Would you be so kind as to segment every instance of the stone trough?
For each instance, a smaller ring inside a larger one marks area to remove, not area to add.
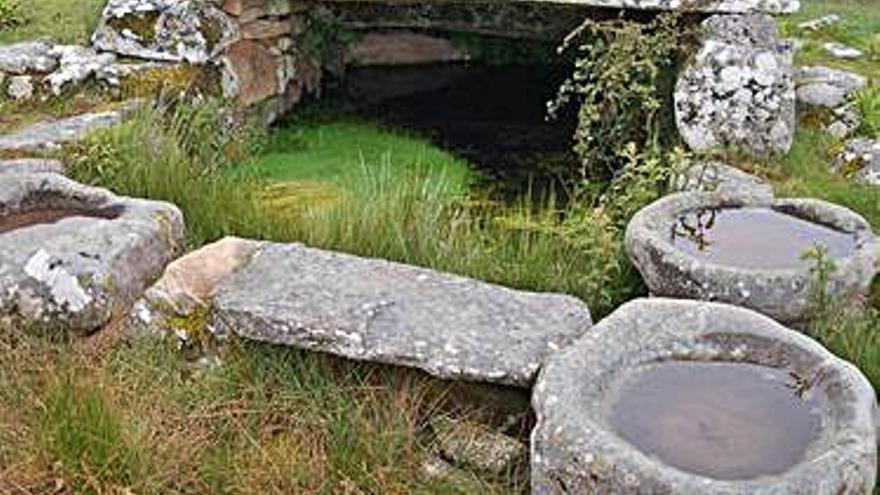
[[[590,333],[548,360],[538,379],[532,401],[538,420],[532,438],[532,495],[611,493],[622,495],[809,495],[870,494],[874,487],[877,461],[875,393],[868,381],[854,366],[841,360],[810,339],[752,311],[718,303],[647,298],[626,304],[593,328]]]
[[[53,173],[26,174],[0,173],[0,330],[92,332],[107,324],[113,316],[125,310],[183,247],[184,229],[182,215],[176,207],[165,203],[120,197],[102,189],[87,187]]]
[[[626,249],[653,295],[725,302],[753,309],[784,322],[799,322],[809,318],[819,277],[817,259],[804,255],[819,246],[826,250],[825,258],[835,264],[828,276],[827,290],[830,294],[857,299],[866,294],[876,273],[880,244],[866,221],[854,212],[839,206],[813,199],[775,199],[753,195],[718,192],[674,194],[649,205],[634,216],[626,232]]]

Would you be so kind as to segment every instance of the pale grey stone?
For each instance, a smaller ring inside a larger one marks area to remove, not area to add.
[[[809,31],[819,31],[840,22],[841,18],[838,14],[832,13],[818,18],[803,22],[798,25],[799,29]]]
[[[829,42],[822,45],[825,51],[834,57],[841,59],[856,59],[861,58],[864,54],[862,51],[844,44],[835,42]]]
[[[531,441],[531,494],[540,495],[616,494],[621,495],[796,495],[870,495],[877,477],[877,403],[871,383],[851,364],[836,357],[813,340],[752,311],[716,303],[662,299],[641,299],[626,304],[596,325],[590,333],[550,358],[540,374],[531,400],[538,420]],[[609,410],[618,398],[620,382],[640,367],[668,360],[741,362],[786,369],[808,380],[828,398],[828,405],[819,412],[824,430],[820,439],[810,446],[805,460],[781,474],[745,480],[718,480],[672,467],[621,438],[611,424]]]
[[[702,46],[692,62],[679,76],[674,93],[676,122],[683,139],[692,150],[701,151],[732,147],[759,156],[787,152],[792,144],[795,126],[795,93],[792,72],[793,51],[790,44],[779,39],[777,26],[771,17],[759,14],[750,15],[714,16],[704,21]]]
[[[880,187],[880,140],[874,140],[866,138],[856,138],[847,143],[846,147],[836,158],[832,167],[835,171],[846,175],[861,183]]]
[[[797,101],[801,104],[830,108],[836,108],[846,103],[850,95],[867,85],[867,78],[858,74],[826,67],[817,66],[799,68],[796,73]]]
[[[118,197],[105,190],[82,185],[56,174],[11,174],[0,174],[0,218],[13,218],[17,215],[55,210],[81,212],[52,222],[26,224],[0,234],[0,330],[92,332],[108,323],[112,316],[126,309],[184,246],[184,231],[182,214],[175,206],[165,203]]]
[[[85,114],[50,122],[38,123],[7,135],[0,136],[0,149],[13,150],[53,150],[58,148],[63,144],[76,141],[82,138],[91,131],[112,126],[122,121],[124,115],[124,111],[115,110],[103,112]]]
[[[255,255],[253,261],[220,283],[212,299],[212,325],[217,335],[236,334],[244,338],[329,353],[353,359],[417,368],[440,377],[529,387],[544,358],[587,331],[592,323],[587,305],[574,298],[560,295],[527,293],[456,276],[382,260],[363,258],[296,245],[268,244]]]
[[[679,0],[537,0],[541,2],[578,5],[594,7],[602,7],[620,9],[645,10],[678,10],[683,9],[707,12],[731,14],[740,14],[756,12],[763,12],[776,14],[797,12],[800,8],[800,0],[711,0],[701,1]]]
[[[52,44],[44,41],[35,41],[6,45],[0,45],[0,72],[21,75],[35,73],[47,73],[57,68],[57,59],[51,54]]]
[[[720,265],[691,255],[674,245],[671,232],[681,215],[693,211],[744,207],[768,208],[827,226],[853,236],[857,247],[848,257],[834,259],[836,268],[829,276],[827,293],[849,300],[857,300],[867,295],[872,280],[880,268],[880,242],[865,219],[844,207],[813,199],[776,199],[721,192],[709,193],[676,193],[662,198],[639,211],[627,227],[625,239],[626,251],[652,293],[658,296],[726,302],[755,310],[783,322],[800,323],[808,319],[816,308],[814,295],[816,276],[809,265],[799,268],[762,269]]]
[[[775,195],[771,184],[760,178],[729,165],[715,161],[695,163],[677,173],[674,182],[674,190],[681,192],[687,191],[720,192],[738,194],[744,194],[761,198],[771,199]]]
[[[46,159],[32,158],[30,159],[22,159],[0,160],[0,174],[7,173],[45,173],[43,172],[59,173],[63,173],[63,165],[61,161],[53,159]]]
[[[9,82],[7,88],[7,93],[10,98],[17,101],[23,101],[32,99],[34,97],[35,89],[34,81],[32,76],[14,76],[9,78]]]

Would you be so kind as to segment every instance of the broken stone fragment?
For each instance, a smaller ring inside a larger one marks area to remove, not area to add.
[[[59,67],[45,78],[53,94],[59,96],[68,87],[78,85],[115,62],[116,56],[110,53],[97,53],[94,49],[76,45],[59,45],[52,48],[50,53],[59,60]]]
[[[57,68],[57,58],[51,54],[52,44],[44,41],[36,41],[5,45],[0,45],[0,71],[9,74],[21,75],[37,73],[47,73]]]
[[[496,478],[503,478],[513,475],[515,471],[525,465],[528,454],[528,448],[517,439],[501,433],[495,432],[482,425],[464,420],[457,421],[445,416],[439,416],[432,419],[431,426],[436,438],[436,445],[442,457],[456,465],[462,466]]]
[[[692,62],[679,76],[674,95],[676,123],[683,138],[691,150],[702,151],[732,147],[758,156],[787,152],[792,144],[795,126],[795,91],[792,73],[793,50],[791,44],[779,39],[777,27],[772,17],[759,14],[714,16],[703,22],[704,33],[700,50]]]
[[[590,312],[583,302],[568,296],[522,292],[470,279],[378,259],[369,259],[292,244],[266,244],[259,249],[251,262],[220,282],[213,294],[210,323],[219,335],[233,334],[246,339],[328,353],[351,359],[416,368],[438,377],[528,387],[545,358],[591,328]]]
[[[56,174],[46,173],[28,174],[0,173],[0,331],[22,330],[88,333],[97,330],[108,323],[113,316],[125,311],[146,287],[183,248],[184,226],[181,212],[170,204],[115,196],[108,191],[82,185]]]
[[[832,13],[819,18],[803,22],[798,25],[799,29],[809,31],[818,31],[826,28],[838,23],[841,19],[839,15]]]
[[[844,44],[835,42],[830,42],[823,44],[824,50],[833,57],[841,59],[856,59],[861,58],[864,54],[862,51]]]
[[[7,88],[7,93],[10,98],[16,101],[24,101],[32,99],[35,94],[35,88],[33,78],[32,76],[14,76],[9,78],[9,82]]]

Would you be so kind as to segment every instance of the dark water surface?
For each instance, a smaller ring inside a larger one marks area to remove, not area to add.
[[[0,234],[35,226],[55,224],[65,219],[78,218],[95,218],[112,220],[119,217],[123,212],[124,208],[120,207],[109,207],[111,208],[96,209],[92,210],[86,209],[40,209],[28,212],[20,213],[4,216],[0,216]]]
[[[784,370],[744,363],[723,363],[672,361],[645,366],[628,379],[611,413],[611,424],[618,434],[644,452],[658,458],[665,463],[685,471],[717,479],[728,480],[748,479],[781,473],[802,461],[809,446],[821,433],[820,409],[826,399],[816,390],[799,390],[794,378]]]
[[[573,113],[560,116],[558,121],[548,122],[546,118],[546,103],[553,98],[567,71],[564,66],[540,65],[515,65],[444,64],[427,66],[354,68],[348,71],[342,84],[331,96],[348,100],[355,113],[431,137],[434,142],[473,163],[488,183],[520,191],[529,187],[544,189],[553,185],[560,167],[572,166],[576,161],[571,149],[575,120]]]
[[[853,235],[767,208],[744,207],[742,208],[714,209],[701,210],[681,216],[672,231],[672,241],[677,247],[690,254],[716,264],[754,269],[782,269],[811,267],[816,261],[803,258],[803,254],[817,245],[825,247],[830,258],[844,258],[853,253],[857,247],[856,240]]]

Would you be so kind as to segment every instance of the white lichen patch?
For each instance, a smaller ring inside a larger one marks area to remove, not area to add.
[[[67,272],[62,266],[53,264],[50,254],[41,248],[29,259],[24,269],[26,274],[32,278],[48,286],[52,298],[59,306],[66,307],[73,312],[78,312],[83,310],[92,302],[92,298],[80,284],[76,277]]]

